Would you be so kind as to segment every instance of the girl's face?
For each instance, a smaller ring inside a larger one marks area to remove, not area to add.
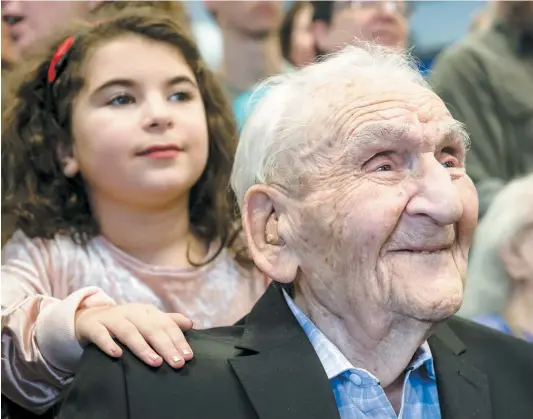
[[[84,67],[85,85],[73,104],[72,127],[74,142],[72,151],[63,159],[65,176],[73,176],[80,171],[87,185],[92,201],[105,201],[150,208],[172,205],[176,200],[187,196],[188,192],[201,176],[208,158],[208,131],[203,101],[193,73],[180,51],[173,46],[132,34],[119,37],[97,48],[88,58]]]

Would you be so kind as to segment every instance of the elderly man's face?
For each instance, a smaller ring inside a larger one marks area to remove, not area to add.
[[[345,87],[338,105],[328,107],[328,116],[322,120],[315,118],[316,133],[309,146],[301,150],[300,161],[306,166],[298,183],[306,187],[295,197],[289,198],[285,217],[280,218],[278,228],[301,272],[300,289],[305,294],[312,295],[337,315],[343,316],[355,307],[382,307],[384,311],[400,314],[426,321],[436,321],[452,315],[461,306],[468,253],[473,231],[477,222],[477,193],[464,168],[465,149],[462,129],[452,118],[441,100],[429,90],[416,86],[399,86],[393,91],[376,91],[376,85],[365,88],[362,82],[357,89]]]

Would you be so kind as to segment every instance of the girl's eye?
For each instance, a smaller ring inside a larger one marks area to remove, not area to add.
[[[129,95],[123,94],[116,96],[109,101],[108,104],[114,106],[122,106],[134,103],[134,99]]]
[[[185,92],[176,92],[170,96],[170,100],[175,101],[188,101],[190,98],[190,94]]]

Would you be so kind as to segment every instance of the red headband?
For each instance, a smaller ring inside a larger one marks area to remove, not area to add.
[[[61,71],[61,68],[66,58],[66,54],[70,49],[75,41],[75,36],[70,36],[61,43],[52,57],[48,71],[48,83],[53,84],[58,74],[57,73]]]

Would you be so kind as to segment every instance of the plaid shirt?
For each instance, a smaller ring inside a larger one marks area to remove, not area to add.
[[[305,315],[295,304],[288,294],[284,292],[285,298],[290,309],[308,337],[322,364],[329,380],[342,419],[441,419],[435,373],[432,356],[429,346],[426,342],[418,349],[407,369],[405,374],[401,410],[398,417],[395,412],[378,380],[366,370],[354,367],[339,350]]]

